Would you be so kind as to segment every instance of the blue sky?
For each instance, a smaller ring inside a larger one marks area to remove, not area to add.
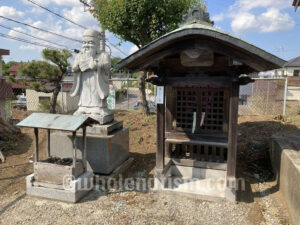
[[[208,12],[210,13],[211,19],[215,21],[215,26],[219,28],[242,38],[251,43],[256,45],[261,48],[286,60],[300,56],[300,47],[299,43],[300,31],[300,9],[295,13],[292,5],[292,0],[208,0]],[[80,40],[84,30],[34,5],[26,0],[0,0],[0,15],[30,24],[47,30]],[[82,25],[90,28],[99,29],[98,22],[91,16],[89,12],[85,12],[83,7],[79,0],[33,0],[36,2]],[[41,59],[41,52],[42,48],[28,44],[0,37],[0,48],[10,49],[10,56],[4,56],[5,61],[15,60],[20,61],[37,60]],[[10,22],[0,18],[0,25],[4,25],[23,32],[46,39],[59,44],[66,46],[71,49],[75,48],[80,49],[80,43],[75,42],[35,30],[22,25]],[[0,27],[0,33],[18,37],[33,41],[34,39],[4,28]],[[119,48],[124,52],[129,54],[135,51],[136,47],[132,44],[124,41]],[[116,44],[120,42],[112,33],[106,32],[107,37],[111,43]],[[125,57],[120,51],[111,46],[112,56],[116,56]],[[38,40],[34,41],[43,42]]]

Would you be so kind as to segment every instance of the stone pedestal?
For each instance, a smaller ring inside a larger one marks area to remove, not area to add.
[[[87,116],[97,121],[101,124],[109,124],[114,121],[114,114],[112,113],[113,114],[101,115],[90,114],[80,113],[82,114],[77,114],[83,116]],[[73,114],[76,115],[76,114],[77,113]]]
[[[87,170],[99,174],[109,174],[118,167],[129,158],[129,131],[127,127],[123,127],[122,121],[114,121],[110,123],[105,125],[99,125],[87,128]],[[56,132],[51,134],[51,155],[65,158],[72,157],[72,143],[71,139],[72,135],[70,133],[62,132]],[[78,131],[77,140],[77,149],[78,147],[77,156],[79,160],[82,156],[82,135]]]

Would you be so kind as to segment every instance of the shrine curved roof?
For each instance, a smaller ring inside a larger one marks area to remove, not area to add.
[[[224,45],[232,46],[254,57],[258,60],[262,60],[262,68],[258,71],[265,71],[283,67],[286,61],[246,41],[242,39],[224,31],[211,26],[201,24],[197,23],[185,25],[171,32],[164,35],[148,44],[134,53],[130,55],[118,63],[116,66],[117,69],[125,69],[133,70],[137,69],[138,62],[150,56],[159,51],[162,47],[166,47],[170,43],[183,38],[187,38],[190,36],[195,36],[211,38],[217,41],[221,41]]]

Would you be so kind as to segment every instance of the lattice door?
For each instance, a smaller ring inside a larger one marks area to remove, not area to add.
[[[227,126],[226,124],[228,120],[228,110],[229,101],[227,97],[228,95],[228,90],[224,88],[177,88],[176,95],[176,129],[192,132],[194,123],[194,133],[221,133],[225,131]],[[196,116],[194,119],[194,116],[196,112]],[[194,121],[196,117],[196,121]]]
[[[177,109],[176,114],[177,122],[176,124],[177,128],[181,128],[185,130],[189,130],[192,129],[193,123],[193,113],[198,111],[197,110],[197,101],[198,103],[197,90],[179,89],[177,91]]]

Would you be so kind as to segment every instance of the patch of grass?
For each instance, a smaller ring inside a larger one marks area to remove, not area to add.
[[[295,115],[297,116],[287,116],[285,117],[287,121],[291,121],[291,122],[296,124],[300,124],[300,115]]]
[[[44,99],[46,100],[40,100],[39,105],[38,107],[40,111],[44,112],[48,112],[50,111],[51,101],[49,100]],[[59,112],[60,112],[61,107],[59,102],[57,102],[56,105],[56,111]]]

